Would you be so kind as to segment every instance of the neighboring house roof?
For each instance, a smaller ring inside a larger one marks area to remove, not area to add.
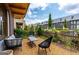
[[[79,20],[79,14],[76,14],[68,16],[55,19],[52,20],[53,23],[63,22],[66,18],[67,21],[78,20]],[[43,21],[45,22],[38,23],[36,24],[45,25],[43,24],[48,24],[48,21]]]
[[[78,20],[79,20],[79,14],[75,14],[73,15],[68,16],[64,17],[63,17],[56,19],[53,20],[54,23],[61,22],[63,22],[66,18],[67,21]]]

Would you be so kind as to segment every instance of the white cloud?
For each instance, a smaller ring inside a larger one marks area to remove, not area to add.
[[[33,17],[33,18],[37,16],[38,15],[33,14],[33,11],[30,11],[36,8],[42,7],[41,8],[41,10],[45,10],[45,8],[50,4],[45,3],[41,4],[42,3],[32,3],[32,5],[31,3],[27,12],[27,14],[29,17]],[[38,13],[36,12],[34,11],[34,13]]]
[[[63,9],[66,13],[73,14],[79,13],[78,10],[79,12],[79,4],[69,4],[71,5],[67,5],[62,8],[62,11]]]
[[[39,6],[46,6],[48,2],[49,3],[58,3],[60,5],[60,9],[64,7],[62,6],[64,6],[68,4],[72,4],[79,3],[79,0],[29,0],[30,3],[34,3],[32,5],[34,6],[31,8],[35,8]]]
[[[38,16],[36,15],[31,14],[33,13],[30,9],[27,11],[27,15],[31,18],[31,17],[34,18]],[[36,12],[35,11],[35,13],[36,13]]]
[[[54,2],[54,3],[58,3],[59,5],[59,10],[65,11],[67,13],[74,14],[78,13],[79,9],[79,7],[76,8],[71,10],[64,9],[67,7],[65,6],[70,7],[66,5],[72,5],[79,4],[79,0],[57,0],[55,1]]]
[[[33,3],[37,3],[37,4],[41,3],[39,4],[48,3],[57,3],[65,5],[67,3],[74,3],[79,2],[79,0],[29,0],[28,2]]]
[[[26,23],[27,25],[32,24],[39,23],[49,20],[47,18],[45,19],[31,19],[33,20],[29,19],[26,19]]]
[[[31,10],[28,10],[27,13],[28,15],[32,15],[32,14]]]
[[[38,16],[37,15],[33,15],[34,18]]]
[[[43,11],[49,4],[47,3],[42,3],[44,4],[40,3],[34,3],[30,4],[30,7],[28,8],[32,9],[41,7]]]
[[[79,13],[79,8],[69,11],[65,11],[70,14],[75,14]]]
[[[29,9],[32,9],[41,7],[41,10],[45,10],[45,9],[49,4],[50,3],[57,3],[59,6],[59,10],[63,10],[68,13],[74,13],[72,14],[77,13],[77,10],[79,9],[76,9],[69,11],[64,10],[65,6],[71,4],[78,4],[79,2],[79,0],[39,0],[41,1],[36,0],[34,1],[32,1],[32,3],[30,5]],[[30,12],[32,13],[31,10]],[[34,4],[34,2],[35,2],[35,3]],[[31,1],[31,0],[30,0],[30,1]]]
[[[41,0],[43,1],[39,0],[41,1],[41,6],[43,3],[57,3],[59,6],[59,10],[62,10],[68,13],[72,13],[73,14],[78,12],[79,8],[74,9],[70,11],[68,11],[64,9],[66,5],[73,4],[79,4],[79,0]],[[39,1],[35,1],[39,4],[40,2]]]
[[[55,1],[54,2],[54,3],[58,3],[60,7],[58,8],[61,9],[65,6],[69,4],[74,4],[79,3],[79,0],[57,0]]]

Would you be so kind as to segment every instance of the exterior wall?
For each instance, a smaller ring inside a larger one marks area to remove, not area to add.
[[[2,25],[3,29],[2,32],[3,30],[3,35],[4,37],[12,35],[14,32],[14,27],[13,23],[14,19],[13,21],[13,14],[12,16],[11,11],[6,8],[4,4],[0,4],[0,13],[3,13],[1,14],[2,16],[3,24],[2,22],[3,26]]]
[[[3,12],[2,10],[3,14],[3,18],[2,16],[3,22],[3,34],[4,36],[8,36],[8,27],[7,16],[7,10],[4,8],[2,8]]]
[[[0,23],[1,26],[0,27],[1,32],[0,33],[0,41],[3,37],[3,30],[4,32],[3,27],[3,18],[2,21]],[[0,17],[4,18],[3,17],[3,11],[1,7],[3,6],[0,4]]]
[[[8,22],[9,26],[8,25],[9,28],[9,35],[12,35],[14,32],[14,19],[12,14],[11,11],[8,11],[9,19],[9,24]]]
[[[59,22],[57,23],[53,23],[54,27],[57,28],[63,28],[63,22]]]
[[[17,27],[16,26],[17,24],[15,23],[22,23],[23,25],[22,24],[22,29],[24,29],[25,24],[23,19],[14,19],[14,26],[15,30]]]

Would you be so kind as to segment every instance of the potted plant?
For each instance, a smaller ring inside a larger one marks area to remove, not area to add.
[[[18,38],[22,37],[23,33],[23,30],[20,28],[16,28],[14,31],[16,38]]]

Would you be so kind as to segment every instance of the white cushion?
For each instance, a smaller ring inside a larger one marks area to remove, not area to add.
[[[15,37],[16,36],[12,35],[7,38],[9,39],[15,39]]]
[[[36,37],[31,35],[28,37],[30,41],[34,41],[38,39],[34,38]]]

